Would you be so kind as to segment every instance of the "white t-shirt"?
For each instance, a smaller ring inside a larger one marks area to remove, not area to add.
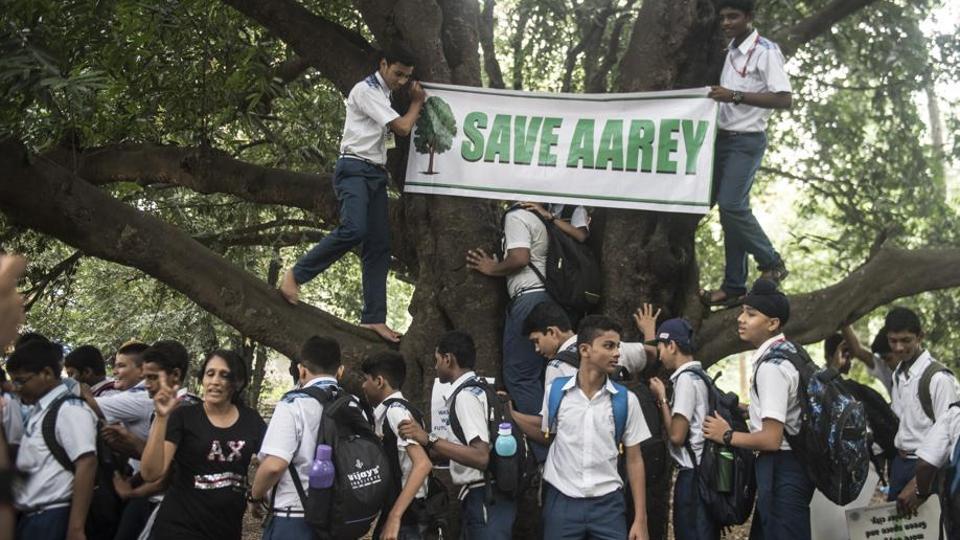
[[[543,478],[564,495],[575,498],[598,497],[615,491],[624,485],[617,468],[620,441],[615,441],[615,423],[611,396],[619,391],[610,380],[591,399],[586,396],[577,384],[577,378],[571,378],[563,388],[565,394],[560,404],[555,425],[557,431],[550,446],[544,467]],[[637,398],[631,391],[627,393],[627,417],[622,442],[624,447],[631,447],[639,444],[651,436]],[[549,394],[545,394],[541,413],[543,430],[548,431],[551,423],[548,410]]]
[[[546,228],[540,218],[530,211],[519,209],[508,212],[504,220],[504,253],[516,248],[526,248],[530,250],[530,261],[545,275],[547,252],[549,243]],[[508,294],[512,298],[520,291],[530,289],[543,288],[544,284],[533,270],[527,266],[506,277]]]
[[[761,361],[773,345],[785,340],[785,335],[781,334],[768,340],[753,354],[753,383],[750,391],[751,399],[749,407],[750,425],[751,432],[761,431],[763,419],[772,419],[783,423],[785,432],[780,450],[790,450],[786,434],[794,435],[799,432],[801,410],[798,396],[799,380],[799,373],[789,361],[776,359]]]
[[[402,475],[402,486],[406,485],[413,467],[413,461],[407,452],[407,447],[411,445],[418,445],[416,441],[399,437],[399,424],[405,420],[415,421],[407,409],[401,403],[393,403],[388,409],[382,402],[374,409],[375,429],[378,436],[383,437],[385,424],[389,427],[397,441],[397,448],[400,468]],[[416,498],[424,498],[427,494],[427,481],[425,480],[416,493]],[[390,395],[387,399],[405,399],[402,393],[398,391]]]
[[[673,402],[671,409],[674,416],[679,415],[687,419],[689,426],[689,442],[699,464],[701,458],[705,439],[702,429],[704,419],[708,413],[709,401],[708,389],[705,383],[695,374],[682,375],[693,369],[702,369],[699,361],[691,361],[678,368],[670,377],[674,387]],[[672,457],[681,468],[692,469],[694,465],[685,446],[675,446],[670,443],[669,448]]]
[[[960,438],[960,407],[950,407],[937,421],[927,434],[926,438],[916,453],[917,457],[936,467],[943,468],[951,458]]]
[[[446,439],[452,443],[466,445],[478,438],[484,442],[489,443],[490,438],[487,420],[487,401],[485,392],[476,386],[465,389],[457,394],[456,405],[456,413],[466,441],[459,440],[455,434],[452,427],[446,431]],[[483,480],[483,472],[450,459],[450,471],[453,484],[462,486]],[[468,381],[477,378],[475,372],[469,371],[452,383],[451,399],[456,389]],[[447,402],[448,410],[452,404],[452,399]]]
[[[879,380],[887,390],[888,394],[892,397],[893,376],[893,370],[890,369],[887,364],[880,355],[874,353],[873,356],[874,368],[867,368],[868,373],[873,377]]]
[[[784,69],[784,57],[778,46],[760,35],[755,29],[738,47],[734,47],[731,39],[721,75],[720,85],[730,90],[751,93],[775,93],[792,91],[789,79]],[[773,110],[743,104],[719,103],[718,127],[723,130],[739,132],[761,132],[765,130],[766,123]]]
[[[891,407],[901,421],[895,439],[895,447],[909,454],[916,452],[925,441],[928,431],[933,427],[934,423],[923,410],[919,396],[919,383],[923,373],[933,360],[929,352],[925,350],[905,373],[899,366],[894,374],[894,382],[891,396],[892,400]],[[946,412],[950,404],[960,399],[960,390],[955,377],[947,373],[938,373],[930,379],[930,392],[934,415],[938,417]]]
[[[74,474],[63,468],[50,451],[43,439],[42,424],[52,402],[69,390],[61,383],[50,391],[38,401],[38,406],[27,422],[16,461],[17,469],[25,474],[25,480],[15,483],[14,492],[15,506],[23,512],[42,507],[48,509],[70,506],[73,494]],[[80,400],[70,399],[61,404],[57,418],[55,431],[57,440],[64,449],[72,462],[84,455],[96,452],[96,417],[92,410]]]
[[[572,226],[576,228],[585,228],[589,229],[589,216],[585,207],[581,205],[577,205],[574,209],[569,221]],[[560,218],[566,206],[565,204],[551,203],[548,208],[551,213]]]
[[[351,90],[346,101],[346,116],[340,150],[344,154],[351,154],[378,164],[386,164],[386,138],[390,130],[387,125],[400,116],[390,105],[390,91],[379,72],[375,72],[356,84]]]
[[[268,455],[274,456],[294,465],[300,476],[301,485],[307,490],[309,479],[309,473],[316,451],[316,441],[323,407],[317,400],[307,394],[297,393],[288,393],[278,402],[268,425],[259,454],[261,461]],[[282,510],[303,511],[302,504],[288,469],[281,477],[277,485],[275,500],[271,501],[273,508]],[[337,386],[337,379],[330,377],[318,377],[307,382],[303,387],[312,387]]]

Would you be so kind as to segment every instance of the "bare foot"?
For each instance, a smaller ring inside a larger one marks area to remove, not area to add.
[[[294,278],[292,270],[288,270],[284,275],[282,282],[279,288],[281,294],[290,304],[297,305],[299,300],[299,286]]]
[[[391,329],[384,323],[369,323],[367,324],[360,324],[361,327],[370,329],[374,331],[383,339],[392,343],[399,343],[401,335]]]

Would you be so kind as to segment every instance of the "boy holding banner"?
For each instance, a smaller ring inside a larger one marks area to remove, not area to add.
[[[361,326],[371,329],[387,341],[398,342],[400,336],[386,325],[386,284],[390,255],[388,212],[388,174],[385,168],[388,149],[395,147],[395,135],[408,137],[419,116],[426,95],[417,82],[410,82],[415,65],[412,55],[404,50],[396,50],[382,55],[378,70],[353,86],[346,102],[346,118],[339,156],[334,173],[333,186],[340,205],[340,225],[300,259],[283,277],[279,291],[288,302],[296,304],[299,298],[299,286],[322,272],[358,244],[363,244],[361,252],[364,300]],[[411,100],[410,109],[402,116],[391,107],[391,94],[409,83]]]
[[[730,40],[719,86],[712,86],[708,96],[720,103],[719,110],[714,173],[714,198],[720,209],[720,217],[725,239],[725,276],[721,289],[701,291],[701,300],[708,305],[735,306],[746,292],[748,253],[753,255],[764,278],[779,282],[789,274],[783,261],[760,226],[750,208],[749,193],[766,148],[765,126],[772,109],[789,109],[792,103],[791,84],[784,70],[784,58],[777,45],[763,37],[752,27],[754,0],[721,0],[718,5],[721,27],[726,38]]]

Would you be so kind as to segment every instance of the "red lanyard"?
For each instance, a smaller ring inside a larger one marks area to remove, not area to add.
[[[742,69],[738,70],[738,69],[734,67],[732,58],[731,56],[730,59],[731,67],[733,67],[735,72],[737,72],[742,78],[746,76],[747,68],[750,60],[759,42],[760,37],[758,33],[753,44],[748,51],[746,60],[744,64]]]

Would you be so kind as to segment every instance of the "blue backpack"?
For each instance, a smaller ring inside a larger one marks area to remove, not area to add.
[[[622,440],[625,430],[628,411],[628,396],[629,390],[624,386],[616,382],[611,381],[618,393],[611,394],[611,399],[615,428],[615,441],[622,455],[623,452]],[[563,388],[573,377],[557,377],[551,384],[548,399],[548,423],[549,429],[547,435],[548,439],[550,433],[556,433],[557,419],[562,400],[565,395]]]

